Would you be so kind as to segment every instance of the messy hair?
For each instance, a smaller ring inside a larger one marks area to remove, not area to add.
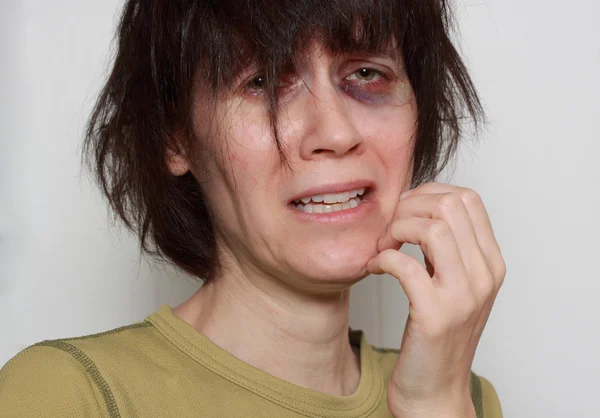
[[[446,166],[455,152],[466,120],[476,125],[483,119],[483,110],[466,68],[450,38],[453,26],[450,5],[444,0],[127,0],[118,26],[114,64],[89,120],[83,151],[102,190],[114,212],[140,239],[142,249],[152,256],[169,261],[202,280],[210,280],[219,266],[215,230],[202,189],[190,172],[181,176],[171,174],[167,165],[168,154],[175,146],[175,134],[201,142],[207,138],[194,138],[190,117],[199,78],[208,100],[215,100],[230,88],[237,76],[251,63],[263,69],[265,77],[265,95],[278,149],[285,158],[277,133],[277,82],[301,50],[316,38],[333,54],[381,51],[394,38],[418,106],[414,140],[412,187],[434,179]]]

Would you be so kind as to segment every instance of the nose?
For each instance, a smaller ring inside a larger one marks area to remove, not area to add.
[[[302,159],[308,160],[322,158],[336,158],[352,153],[358,154],[362,152],[364,140],[349,117],[346,104],[340,94],[333,86],[320,83],[314,83],[317,84],[308,91],[302,104],[303,120],[303,126],[300,145],[300,155]]]

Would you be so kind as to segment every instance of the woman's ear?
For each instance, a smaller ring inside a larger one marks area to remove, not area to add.
[[[190,163],[188,158],[187,153],[181,143],[180,139],[176,138],[173,138],[172,143],[173,144],[167,145],[167,156],[166,154],[168,168],[171,174],[175,176],[181,176],[187,173],[190,169]]]
[[[170,173],[175,176],[181,176],[185,174],[189,171],[189,164],[187,158],[180,154],[176,153],[169,148],[167,158],[167,163]]]

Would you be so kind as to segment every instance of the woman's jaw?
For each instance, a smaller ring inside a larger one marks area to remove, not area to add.
[[[215,214],[219,228],[219,241],[228,259],[226,264],[239,264],[239,273],[246,275],[262,275],[284,281],[298,290],[303,287],[315,292],[320,288],[324,292],[346,289],[367,275],[365,267],[368,261],[377,254],[376,246],[394,212],[396,198],[386,193],[372,175],[373,181],[364,179],[299,188],[289,188],[300,192],[280,193],[284,198],[276,199],[272,190],[257,187],[253,188],[252,198],[241,193],[236,200],[244,203],[220,202],[219,208],[230,208]],[[330,201],[314,203],[333,207],[341,203],[331,203],[335,199],[339,200],[360,198],[360,203],[356,207],[325,213],[306,213],[295,207],[295,200],[306,201],[308,197]],[[400,185],[388,185],[387,189],[401,191]],[[354,190],[357,197],[350,198]]]

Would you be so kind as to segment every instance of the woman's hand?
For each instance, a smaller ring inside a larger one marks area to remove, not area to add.
[[[398,279],[411,304],[399,356],[388,388],[388,406],[394,417],[461,417],[476,417],[470,396],[469,379],[473,358],[481,335],[506,272],[506,267],[492,229],[488,215],[479,195],[474,190],[436,183],[426,183],[402,195],[397,207],[395,217],[378,244],[379,254],[368,262],[367,271],[376,274],[389,273]],[[414,258],[398,251],[404,242],[419,245],[425,257],[426,267]]]

